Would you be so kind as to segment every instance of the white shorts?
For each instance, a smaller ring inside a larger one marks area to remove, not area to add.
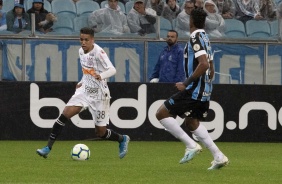
[[[75,92],[75,93],[71,98],[66,105],[67,106],[78,106],[82,107],[82,110],[81,111],[88,109],[92,115],[92,117],[95,123],[95,125],[100,126],[105,126],[109,124],[109,115],[110,103],[110,99],[106,99],[100,100],[101,99],[92,98],[90,94],[85,93],[82,89],[78,88]]]

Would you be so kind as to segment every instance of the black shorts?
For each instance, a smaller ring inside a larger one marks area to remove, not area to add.
[[[189,117],[201,120],[204,120],[208,113],[209,105],[209,101],[200,101],[192,99],[192,95],[189,91],[185,90],[183,90],[173,95],[168,99],[164,102],[165,107],[167,108],[171,115],[178,116],[182,118]]]

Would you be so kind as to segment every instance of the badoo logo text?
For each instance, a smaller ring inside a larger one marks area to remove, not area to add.
[[[155,117],[156,112],[165,99],[160,99],[155,101],[151,104],[147,104],[147,84],[139,84],[137,99],[131,98],[120,98],[112,102],[110,109],[110,120],[116,127],[126,129],[136,129],[145,123],[146,119],[157,129],[162,129],[164,128]],[[234,112],[239,112],[239,123],[231,120],[224,122],[224,112],[231,109],[227,109],[223,110],[222,106],[218,103],[214,101],[210,101],[210,108],[214,113],[215,115],[213,120],[209,122],[202,122],[205,127],[209,130],[209,133],[213,140],[218,139],[222,134],[225,128],[231,130],[238,128],[242,130],[248,127],[248,116],[250,111],[257,110],[262,110],[266,112],[268,117],[268,127],[272,130],[276,130],[278,122],[281,122],[282,118],[282,114],[281,107],[277,113],[274,107],[269,102],[259,102],[257,101],[245,103],[239,110],[234,110]],[[43,128],[51,128],[53,125],[56,119],[42,119],[39,114],[41,108],[46,107],[57,107],[61,114],[66,104],[65,102],[58,98],[43,98],[39,99],[39,95],[40,91],[38,85],[34,83],[30,83],[30,116],[33,123],[37,126]],[[95,128],[94,121],[81,119],[77,114],[71,120],[73,124],[80,128]],[[121,119],[118,114],[119,109],[124,107],[135,108],[137,112],[135,119]],[[177,120],[180,125],[184,120],[178,117]]]

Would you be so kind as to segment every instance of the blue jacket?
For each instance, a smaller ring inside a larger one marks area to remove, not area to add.
[[[184,57],[183,52],[183,48],[181,48],[179,44],[176,43],[176,44],[171,47],[167,46],[164,49],[160,54],[158,61],[154,68],[153,74],[151,75],[150,80],[154,78],[159,78],[159,82],[180,82],[184,81],[185,77],[184,69],[183,64]]]

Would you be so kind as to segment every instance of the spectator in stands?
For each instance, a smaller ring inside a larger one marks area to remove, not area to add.
[[[116,34],[128,33],[131,31],[130,30],[127,23],[126,15],[122,12],[120,7],[118,5],[118,0],[108,0],[108,4],[105,5],[106,7],[95,11],[89,15],[88,22],[89,26],[93,28],[95,32],[100,32]]]
[[[160,16],[161,16],[162,13],[165,5],[165,2],[161,0],[149,0],[146,7],[153,8],[151,9],[155,10],[157,15]]]
[[[218,9],[218,13],[225,19],[230,19],[234,18],[235,12],[235,6],[233,0],[213,0],[213,1],[217,7]]]
[[[80,0],[73,0],[74,4],[75,3]],[[51,0],[47,0],[51,3],[53,1]]]
[[[156,13],[153,9],[149,8],[146,8],[145,10],[145,0],[135,0],[133,8],[130,10],[127,16],[128,25],[130,29],[131,33],[137,33],[142,36],[143,36],[150,33],[156,33],[156,31],[154,25],[156,22]]]
[[[204,0],[185,0],[184,1],[181,7],[181,11],[182,10],[184,9],[185,3],[187,1],[192,1],[194,3],[194,7],[196,7],[193,9],[198,8],[203,8],[204,2]]]
[[[278,4],[277,9],[277,15],[279,23],[278,25],[282,25],[282,1]],[[280,31],[278,36],[281,38],[282,36],[282,29],[279,29],[279,31]]]
[[[194,2],[190,0],[186,0],[184,4],[184,8],[181,13],[177,16],[176,22],[176,26],[175,30],[177,31],[179,35],[183,35],[190,36],[190,26],[189,28],[190,16],[191,12],[194,8]]]
[[[44,0],[33,0],[32,8],[30,8],[27,12],[31,18],[31,14],[34,13],[35,15],[35,30],[40,32],[43,33],[47,33],[51,31],[52,31],[53,21],[49,21],[46,17],[49,12],[45,9],[44,8]]]
[[[184,69],[183,64],[184,56],[183,52],[183,48],[177,43],[178,39],[178,33],[174,30],[170,30],[167,34],[167,40],[166,38],[167,45],[160,54],[156,65],[155,65],[153,73],[150,78],[150,82],[173,82],[173,83],[177,82],[184,81],[185,77]]]
[[[282,18],[282,1],[278,4],[277,9],[277,16],[278,18]]]
[[[176,0],[166,0],[166,5],[165,5],[162,13],[162,17],[166,18],[167,19],[171,22],[172,22],[172,20],[176,18],[181,11],[180,7],[179,6],[176,2]]]
[[[260,10],[259,10],[261,15],[264,19],[271,20],[276,19],[276,13],[275,9],[276,9],[275,5],[272,0],[260,0],[259,3]]]
[[[204,0],[194,0],[195,8],[203,8],[204,4]]]
[[[259,11],[259,5],[257,0],[234,0],[235,8],[235,18],[243,22],[244,23],[247,21],[252,19],[259,20],[263,19]]]
[[[24,0],[15,0],[14,8],[8,12],[7,13],[6,17],[7,23],[7,30],[15,33],[19,33],[25,30],[30,30],[31,27],[30,20],[28,13],[25,12],[24,5]]]
[[[3,0],[0,0],[0,31],[2,31],[7,30],[6,17],[6,11],[5,13],[2,9],[3,5]]]
[[[222,16],[218,13],[218,9],[215,4],[212,0],[206,0],[204,4],[204,10],[207,14],[208,16],[206,17],[205,28],[206,32],[210,37],[214,37],[218,38],[226,35],[224,34],[225,26],[225,22]]]

